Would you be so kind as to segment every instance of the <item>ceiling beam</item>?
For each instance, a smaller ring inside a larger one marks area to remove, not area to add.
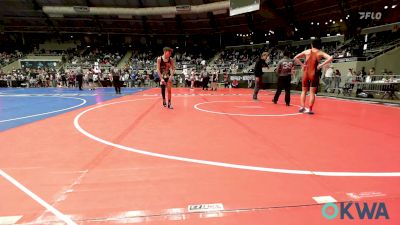
[[[33,5],[33,10],[38,11],[40,11],[43,16],[44,17],[47,24],[52,32],[57,33],[59,32],[55,25],[54,24],[51,20],[49,16],[42,11],[42,6],[35,0],[31,0],[31,1]]]
[[[207,18],[208,16],[210,26],[213,28],[214,33],[216,33],[220,32],[220,30],[218,26],[215,18],[213,12],[208,12],[207,14]],[[205,5],[210,3],[210,0],[204,0]]]
[[[297,23],[297,20],[293,4],[293,1],[291,0],[284,0],[285,5],[285,9],[287,16],[289,24],[293,25],[294,27]]]
[[[176,14],[175,16],[176,26],[177,30],[182,33],[185,33],[185,30],[182,17],[181,15]],[[174,0],[169,0],[169,4],[172,6],[176,6],[176,1]]]
[[[99,16],[95,15],[93,16],[93,20],[92,20],[95,24],[97,30],[100,34],[103,30],[103,29],[102,25],[99,20]],[[89,7],[95,7],[95,6],[90,0],[86,0],[86,5]]]
[[[147,17],[145,16],[143,16],[141,17],[142,21],[142,25],[144,34],[148,34],[149,32],[149,26],[147,22]],[[139,0],[139,6],[140,8],[144,8],[145,7],[143,1],[144,0]]]
[[[255,27],[253,18],[253,14],[251,13],[246,13],[245,15],[248,27],[250,31],[255,31]]]

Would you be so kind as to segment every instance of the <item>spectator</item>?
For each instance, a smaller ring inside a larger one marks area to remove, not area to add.
[[[208,74],[205,69],[204,69],[201,74],[202,80],[202,89],[204,90],[208,90],[209,77]]]
[[[229,87],[230,83],[229,75],[228,74],[226,70],[224,72],[223,78],[224,82],[224,86],[225,88]]]
[[[334,86],[335,84],[334,88],[335,90],[339,88],[341,81],[341,74],[339,70],[337,69],[336,68],[334,75],[334,82],[335,82]]]
[[[333,72],[333,67],[334,66],[330,65],[329,66],[325,72],[325,80],[324,78],[325,86],[325,92],[328,92],[328,90],[331,86],[333,77],[334,75],[333,76],[334,70]]]
[[[234,88],[238,88],[239,83],[237,79],[234,79],[232,83],[232,87]]]

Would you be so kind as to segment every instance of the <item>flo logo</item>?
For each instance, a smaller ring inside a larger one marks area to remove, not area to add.
[[[333,203],[328,203],[323,205],[322,211],[322,215],[329,220],[336,218],[340,213],[340,219],[348,219],[353,220],[357,215],[360,220],[368,219],[371,220],[373,219],[375,220],[382,219],[390,219],[388,212],[384,203],[380,202],[376,202],[371,204],[363,203],[353,203],[351,202],[345,203],[341,202],[339,206]]]
[[[382,13],[380,12],[359,12],[360,16],[360,19],[367,19],[380,20],[382,17]]]

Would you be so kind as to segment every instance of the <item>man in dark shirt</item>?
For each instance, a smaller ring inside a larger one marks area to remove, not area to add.
[[[79,90],[84,90],[82,89],[83,79],[83,72],[81,68],[82,67],[78,67],[76,71],[76,80],[78,83]]]
[[[262,69],[265,67],[269,68],[266,62],[267,58],[268,60],[269,53],[267,52],[263,52],[261,55],[260,59],[256,62],[255,69],[255,87],[254,89],[253,100],[257,100],[257,96],[262,82],[262,77],[263,73]]]
[[[294,70],[294,60],[290,59],[290,54],[288,51],[284,51],[284,58],[279,61],[276,70],[277,75],[278,73],[278,86],[273,100],[272,101],[276,104],[278,100],[281,93],[282,89],[285,89],[285,101],[287,106],[290,106],[290,98],[291,78],[292,74]]]
[[[116,68],[112,67],[111,69],[112,81],[115,88],[116,94],[121,94],[121,89],[120,76],[120,72],[118,68]]]

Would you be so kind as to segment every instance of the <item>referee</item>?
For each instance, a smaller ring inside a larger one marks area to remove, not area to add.
[[[84,90],[82,89],[83,81],[83,71],[81,67],[78,67],[76,71],[76,80],[78,83],[79,90]]]
[[[283,59],[281,59],[278,63],[276,71],[279,77],[278,78],[278,86],[273,100],[272,100],[274,104],[276,104],[283,89],[285,90],[285,101],[287,106],[290,106],[290,98],[291,80],[292,74],[294,71],[294,60],[290,59],[290,54],[288,51],[284,51],[283,55],[284,55]]]
[[[120,75],[120,71],[116,68],[113,67],[111,70],[111,72],[113,84],[115,88],[116,94],[121,94],[121,90]]]

